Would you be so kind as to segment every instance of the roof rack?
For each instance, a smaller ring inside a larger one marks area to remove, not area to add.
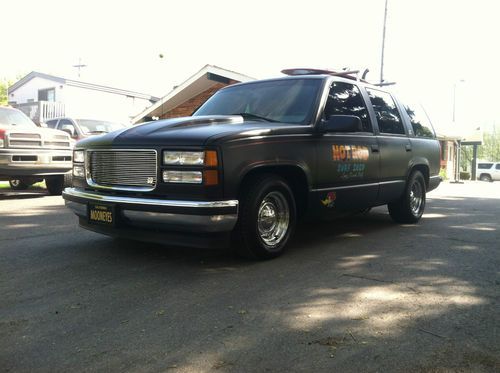
[[[350,70],[346,69],[339,71],[325,69],[305,68],[293,68],[281,70],[281,73],[291,76],[310,75],[328,75],[337,76],[369,84],[376,86],[385,86],[397,84],[394,82],[388,82],[372,83],[368,82],[365,78],[369,71],[368,67],[362,71],[358,70]]]

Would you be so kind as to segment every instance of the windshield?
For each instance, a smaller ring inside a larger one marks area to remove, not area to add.
[[[9,126],[24,127],[36,127],[35,123],[34,123],[23,113],[17,110],[10,109],[4,108],[0,108],[0,124]]]
[[[319,79],[286,79],[251,83],[226,88],[216,93],[195,112],[193,116],[210,115],[240,115],[249,120],[262,120],[272,122],[281,122],[297,124],[308,124],[314,108],[316,99],[323,81]]]
[[[98,120],[80,119],[75,119],[84,134],[102,133],[106,133],[125,128],[126,127],[124,124]]]

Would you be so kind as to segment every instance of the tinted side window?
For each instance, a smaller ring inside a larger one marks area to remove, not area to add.
[[[411,107],[405,104],[404,107],[409,117],[415,136],[420,137],[431,138],[435,138],[435,134],[430,121],[421,105],[412,105]]]
[[[46,121],[47,127],[51,128],[55,128],[58,121],[57,119],[55,120],[50,120]]]
[[[368,93],[376,115],[380,133],[399,134],[404,135],[405,133],[404,127],[396,105],[393,99],[389,93],[367,88]]]
[[[371,124],[369,119],[368,112],[360,92],[357,86],[351,84],[340,82],[334,82],[330,90],[324,112],[327,119],[332,115],[349,115],[358,116],[361,120],[364,132],[373,132]]]
[[[500,164],[496,164],[496,167],[494,167],[498,170],[500,170]]]
[[[73,126],[73,124],[70,120],[66,119],[61,119],[58,126],[58,129],[61,129],[63,125],[69,125]]]
[[[479,163],[478,165],[478,169],[489,169],[491,168],[493,164],[491,163]]]

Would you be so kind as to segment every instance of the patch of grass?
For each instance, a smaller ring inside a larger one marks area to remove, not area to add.
[[[44,180],[42,181],[34,184],[25,190],[41,190],[46,189],[46,185]],[[10,187],[9,182],[7,181],[0,181],[0,190],[12,190]]]

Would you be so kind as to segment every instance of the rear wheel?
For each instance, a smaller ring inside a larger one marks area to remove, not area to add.
[[[64,188],[64,183],[65,179],[64,175],[56,175],[58,176],[47,177],[45,180],[47,189],[50,195],[61,195]]]
[[[481,173],[480,178],[481,181],[492,182],[492,179],[490,175],[486,174],[482,174]]]
[[[398,223],[413,224],[418,222],[423,214],[426,202],[426,186],[424,177],[420,171],[414,171],[410,176],[403,195],[399,200],[388,204],[389,214],[394,221]]]
[[[9,182],[11,189],[18,190],[22,190],[26,189],[33,184],[26,181],[27,180],[19,179],[11,179],[13,180],[9,180]]]
[[[296,220],[296,208],[293,194],[286,181],[279,177],[272,175],[263,175],[254,179],[246,188],[240,201],[240,210],[238,223],[233,233],[233,246],[241,256],[260,259],[269,259],[274,258],[282,254],[295,228]]]

